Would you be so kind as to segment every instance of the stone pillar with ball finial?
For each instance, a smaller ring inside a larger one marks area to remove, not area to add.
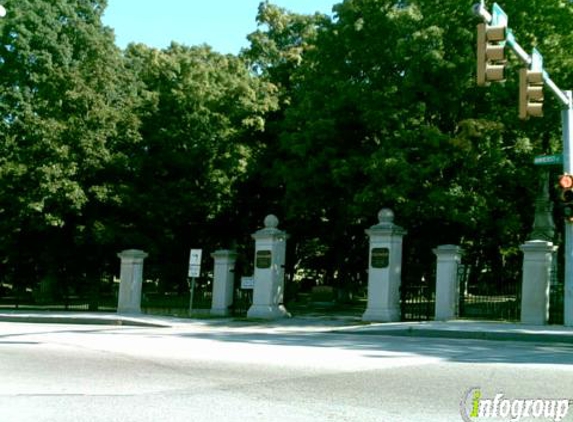
[[[402,258],[402,248],[403,236],[407,233],[404,229],[394,223],[394,214],[392,210],[384,208],[378,214],[379,223],[366,230],[370,242],[369,257],[368,290],[367,308],[362,317],[363,321],[391,322],[400,320],[400,293]]]
[[[284,267],[285,263],[287,234],[278,228],[279,219],[271,214],[264,219],[264,228],[254,233],[252,237],[255,241],[255,261],[254,280],[253,303],[247,313],[248,318],[278,319],[291,316],[283,305],[284,293]]]

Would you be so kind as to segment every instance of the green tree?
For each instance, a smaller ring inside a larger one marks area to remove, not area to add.
[[[209,46],[187,47],[173,43],[168,49],[159,51],[142,45],[130,45],[126,52],[126,61],[141,83],[139,95],[142,100],[138,113],[142,121],[141,134],[143,141],[132,151],[131,160],[136,175],[133,182],[129,209],[142,245],[157,257],[163,278],[175,284],[184,285],[186,259],[190,247],[202,247],[207,250],[229,242],[227,232],[236,233],[235,221],[227,221],[234,213],[234,204],[237,184],[245,178],[253,163],[253,151],[256,147],[256,135],[264,130],[264,115],[276,107],[276,91],[272,85],[253,75],[243,60],[235,56],[216,53]]]
[[[281,175],[277,170],[277,165],[283,161],[289,153],[280,147],[280,139],[283,128],[284,116],[291,103],[293,94],[298,87],[300,74],[299,69],[304,66],[307,56],[316,46],[316,40],[320,32],[329,21],[328,16],[317,13],[313,15],[304,15],[290,12],[267,1],[260,3],[257,18],[258,30],[248,35],[251,45],[240,54],[248,61],[256,75],[276,87],[280,107],[265,116],[266,130],[256,138],[257,142],[255,165],[251,167],[247,177],[239,187],[236,206],[237,212],[234,218],[246,227],[260,227],[265,216],[269,213],[280,215],[281,227],[288,229],[292,236],[289,242],[287,274],[292,277],[295,269],[305,265],[307,261],[321,260],[318,243],[308,244],[304,237],[297,234],[309,232],[305,227],[306,222],[313,223],[302,215],[292,216],[284,212],[285,184]],[[293,176],[299,172],[299,167],[289,169]],[[244,238],[244,242],[249,242],[250,238]]]
[[[114,173],[121,173],[127,162],[123,148],[139,139],[137,118],[129,111],[134,107],[133,79],[125,69],[120,51],[115,47],[113,33],[100,22],[106,4],[104,0],[64,0],[56,2],[45,0],[6,0],[4,4],[9,13],[0,23],[0,209],[3,216],[0,228],[3,240],[0,249],[5,268],[4,275],[12,273],[15,279],[30,283],[45,276],[65,278],[92,277],[102,268],[101,259],[114,254],[103,247],[114,243],[106,221],[114,218],[104,210],[112,210],[120,201]]]
[[[290,90],[297,75],[295,71],[301,64],[307,52],[315,47],[315,41],[319,31],[329,20],[328,16],[318,13],[311,15],[292,13],[285,9],[272,4],[267,0],[259,4],[257,19],[258,29],[247,37],[250,42],[250,46],[242,51],[242,56],[248,60],[255,73],[270,81],[278,88],[284,103],[288,104]]]
[[[547,100],[545,119],[523,122],[517,119],[517,60],[510,58],[507,82],[484,89],[475,86],[475,28],[478,21],[465,3],[428,0],[401,2],[386,0],[347,0],[335,6],[335,19],[320,23],[314,35],[308,38],[306,52],[289,77],[289,102],[279,123],[280,149],[272,170],[281,177],[275,182],[283,188],[285,214],[299,229],[298,233],[315,244],[319,238],[322,272],[334,282],[345,282],[353,270],[364,264],[348,262],[364,254],[363,228],[376,222],[374,216],[383,205],[394,209],[399,223],[409,229],[410,249],[425,257],[427,267],[433,259],[430,249],[441,243],[461,243],[488,268],[502,268],[509,257],[518,257],[517,245],[524,241],[532,223],[537,174],[532,164],[533,154],[554,148],[560,137],[557,108]],[[554,57],[564,56],[571,43],[571,3],[563,1],[550,4],[535,1],[530,5],[513,4],[507,11],[526,47],[528,39],[550,58],[548,68],[565,87],[570,74],[567,58],[561,62]],[[269,38],[276,33],[268,29]]]

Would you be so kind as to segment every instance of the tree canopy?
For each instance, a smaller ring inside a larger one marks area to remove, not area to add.
[[[309,33],[312,44],[304,49],[289,75],[289,103],[277,130],[278,158],[273,169],[284,192],[283,210],[302,238],[322,244],[322,269],[326,276],[348,278],[349,268],[364,268],[364,264],[350,265],[347,261],[359,257],[364,248],[362,232],[383,205],[393,208],[399,222],[410,230],[412,252],[425,250],[426,259],[432,259],[430,248],[441,243],[460,243],[488,266],[501,266],[508,256],[518,257],[517,246],[526,239],[533,219],[534,199],[538,183],[537,171],[532,165],[532,154],[558,149],[560,134],[556,104],[546,100],[544,120],[522,122],[517,119],[517,60],[510,57],[507,82],[484,90],[475,85],[475,28],[478,21],[466,4],[460,2],[368,0],[347,0],[334,7],[334,19],[321,22],[314,31],[314,21],[307,21],[307,29],[297,28],[299,34]],[[551,65],[560,68],[563,63],[554,58],[565,56],[570,40],[570,15],[572,8],[568,2],[560,2],[546,10],[539,4],[507,8],[511,23],[515,22],[524,46],[536,46],[551,58]],[[276,18],[277,8],[273,20],[264,23],[271,28],[264,33],[268,41],[258,32],[253,51],[260,51],[259,44],[280,46],[289,20]],[[284,67],[284,60],[276,59],[263,74],[284,87],[284,77],[273,73],[271,69]],[[566,67],[556,73],[565,87],[568,82]],[[284,46],[285,53],[292,50],[292,43]],[[526,21],[533,16],[538,26]]]
[[[106,4],[102,1],[71,1],[51,2],[35,0],[5,2],[10,14],[0,22],[0,106],[2,138],[0,153],[0,208],[2,212],[2,258],[8,274],[13,273],[15,278],[33,280],[48,274],[64,278],[69,272],[96,270],[101,255],[91,248],[108,243],[101,232],[105,230],[106,208],[118,202],[113,172],[125,165],[122,146],[139,141],[137,117],[131,112],[134,106],[133,75],[126,71],[120,50],[115,46],[112,31],[102,25],[100,19]],[[86,258],[77,253],[85,245]]]

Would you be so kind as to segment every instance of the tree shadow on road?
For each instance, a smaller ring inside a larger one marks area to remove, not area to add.
[[[373,358],[387,358],[387,355],[378,353],[382,351],[399,354],[440,358],[446,361],[465,363],[483,363],[530,364],[573,365],[573,345],[562,343],[542,343],[526,341],[498,341],[471,339],[405,336],[379,334],[374,335],[357,332],[331,332],[297,333],[274,333],[206,332],[180,333],[179,336],[227,342],[254,344],[263,344],[298,347],[334,348],[363,351],[365,356]]]

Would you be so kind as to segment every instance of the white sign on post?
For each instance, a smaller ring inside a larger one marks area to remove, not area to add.
[[[199,277],[200,275],[201,263],[202,249],[191,249],[189,261],[189,266],[188,277],[192,278]]]
[[[245,289],[246,290],[250,289],[250,290],[254,289],[254,277],[252,276],[248,276],[250,277],[241,277],[241,289]]]

